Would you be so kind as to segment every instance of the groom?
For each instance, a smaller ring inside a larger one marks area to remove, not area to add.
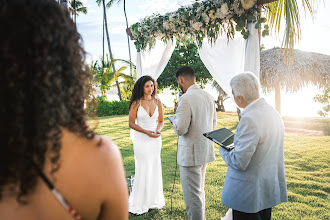
[[[177,157],[177,161],[180,166],[180,173],[184,200],[188,217],[189,220],[201,220],[205,219],[205,199],[204,186],[207,163],[211,162],[215,160],[214,146],[212,142],[203,136],[203,133],[211,131],[216,127],[216,112],[214,100],[207,92],[199,88],[199,86],[195,84],[196,79],[194,70],[188,66],[182,66],[176,73],[177,82],[184,94],[180,98],[178,106],[173,122],[173,126],[174,130],[179,137],[178,142]]]

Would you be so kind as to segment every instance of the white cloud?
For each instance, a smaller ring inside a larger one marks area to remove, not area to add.
[[[125,34],[126,36],[126,25],[117,25],[113,27],[111,27],[109,28],[109,32],[113,34]]]

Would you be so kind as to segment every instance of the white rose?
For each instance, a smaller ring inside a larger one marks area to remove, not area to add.
[[[195,22],[197,23],[193,23],[192,26],[196,31],[199,31],[201,28],[203,24],[200,22]]]
[[[206,23],[207,25],[209,23],[210,19],[206,13],[203,13],[202,16],[203,19]]]
[[[216,11],[216,14],[215,14],[217,18],[222,18],[222,13],[220,8],[219,7]]]
[[[225,17],[228,13],[229,9],[227,3],[223,3],[225,4],[222,4],[221,9],[222,16],[224,16]]]
[[[255,0],[241,0],[241,1],[243,8],[247,10],[254,6],[255,2]]]
[[[164,22],[163,25],[163,27],[167,30],[171,29],[170,28],[169,24],[167,23],[169,22]]]

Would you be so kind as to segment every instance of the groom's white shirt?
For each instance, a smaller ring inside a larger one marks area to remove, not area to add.
[[[228,168],[222,193],[222,203],[228,207],[241,212],[250,213],[255,213],[264,209],[273,207],[282,202],[287,202],[287,190],[284,167],[284,128],[282,120],[280,116],[274,108],[267,104],[263,97],[248,105],[241,113],[241,119],[239,123],[235,134],[234,143],[235,149],[230,152],[220,147],[220,154],[224,161],[228,164]]]
[[[174,130],[179,137],[178,142],[177,161],[180,166],[196,166],[206,164],[215,160],[214,145],[212,141],[203,136],[203,133],[214,130],[216,126],[216,114],[215,103],[211,95],[204,90],[200,89],[198,85],[194,84],[187,89],[186,93],[181,96],[179,103],[173,122],[173,126]]]

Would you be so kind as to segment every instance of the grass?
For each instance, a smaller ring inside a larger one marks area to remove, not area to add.
[[[329,151],[330,143],[330,136],[285,136],[285,164],[288,192],[289,203],[283,203],[273,208],[272,215],[272,219],[330,219],[330,171],[329,167],[330,161],[330,155]],[[130,214],[130,219],[187,219],[180,181],[179,169],[177,169],[176,178],[176,182],[172,199],[173,203],[172,212],[171,216],[171,199],[174,175],[176,164],[176,150],[177,138],[169,121],[165,119],[165,123],[162,133],[162,139],[163,143],[161,155],[162,163],[164,196],[166,204],[164,208],[160,210],[152,210],[145,214],[138,216]],[[112,116],[99,118],[97,122],[91,120],[90,125],[97,126],[97,132],[103,135],[110,137],[119,147],[122,154],[126,175],[134,174],[134,157],[130,133],[128,126],[128,116]],[[206,193],[206,219],[218,219],[225,214],[228,208],[221,204],[221,193],[226,173],[227,166],[221,158],[218,152],[219,147],[215,145],[216,161],[209,164],[207,168],[205,189]],[[218,113],[218,128],[225,127],[235,132],[237,126],[238,120],[237,114],[233,113]],[[325,119],[316,119],[304,120],[300,122],[295,119],[289,118],[284,118],[285,126],[298,125],[303,128],[321,129]],[[172,114],[166,114],[165,116],[172,116]]]

